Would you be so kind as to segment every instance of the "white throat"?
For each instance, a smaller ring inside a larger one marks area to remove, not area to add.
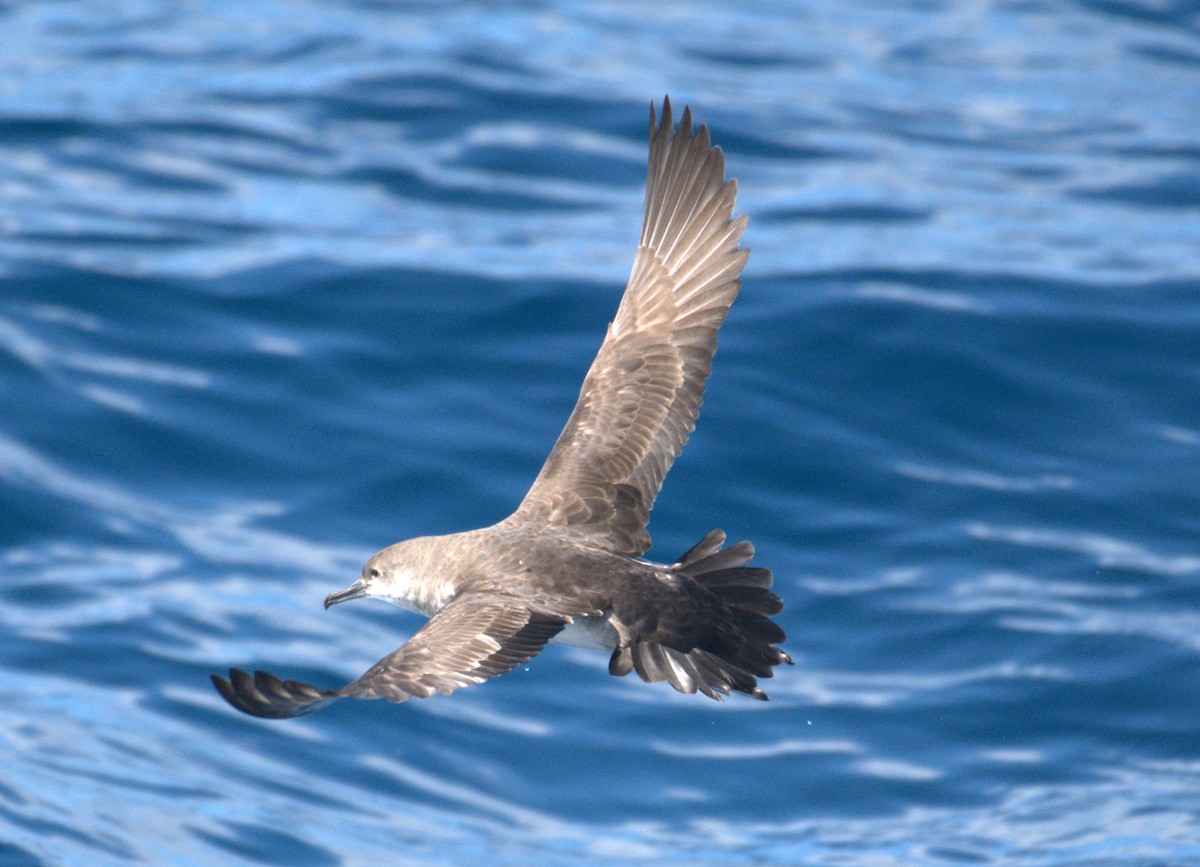
[[[397,569],[389,576],[391,580],[381,581],[372,587],[368,594],[410,611],[429,617],[441,610],[454,594],[445,581],[429,580],[418,576],[410,569]]]

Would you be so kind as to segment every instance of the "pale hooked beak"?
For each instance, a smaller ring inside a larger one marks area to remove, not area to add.
[[[367,586],[360,578],[351,586],[343,590],[335,592],[327,596],[324,602],[324,607],[327,609],[333,605],[359,598],[367,595]]]

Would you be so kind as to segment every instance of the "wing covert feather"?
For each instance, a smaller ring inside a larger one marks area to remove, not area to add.
[[[535,656],[569,621],[570,617],[534,611],[516,601],[492,594],[466,594],[455,599],[433,617],[401,647],[378,662],[356,680],[337,690],[321,690],[302,682],[282,679],[261,670],[252,675],[233,668],[228,679],[214,674],[211,679],[224,698],[236,708],[251,715],[268,718],[286,718],[310,713],[340,698],[382,698],[395,702],[450,692],[505,673]]]
[[[521,605],[491,594],[475,596],[468,594],[457,598],[436,614],[406,643],[374,665],[358,679],[337,691],[338,697],[379,698],[401,703],[411,697],[427,698],[437,693],[445,694],[505,673],[535,656],[568,622],[565,617],[544,617]]]

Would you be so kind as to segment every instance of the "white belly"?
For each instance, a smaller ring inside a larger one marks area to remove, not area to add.
[[[550,641],[555,643],[608,652],[612,651],[617,645],[617,632],[609,623],[610,615],[593,617],[578,617]]]

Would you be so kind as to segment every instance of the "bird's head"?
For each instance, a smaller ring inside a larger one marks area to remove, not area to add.
[[[414,539],[395,544],[374,555],[366,562],[358,579],[350,586],[327,596],[324,602],[325,608],[354,599],[366,597],[376,597],[409,610],[425,613],[440,594],[435,575],[426,576],[424,568],[429,539]]]

